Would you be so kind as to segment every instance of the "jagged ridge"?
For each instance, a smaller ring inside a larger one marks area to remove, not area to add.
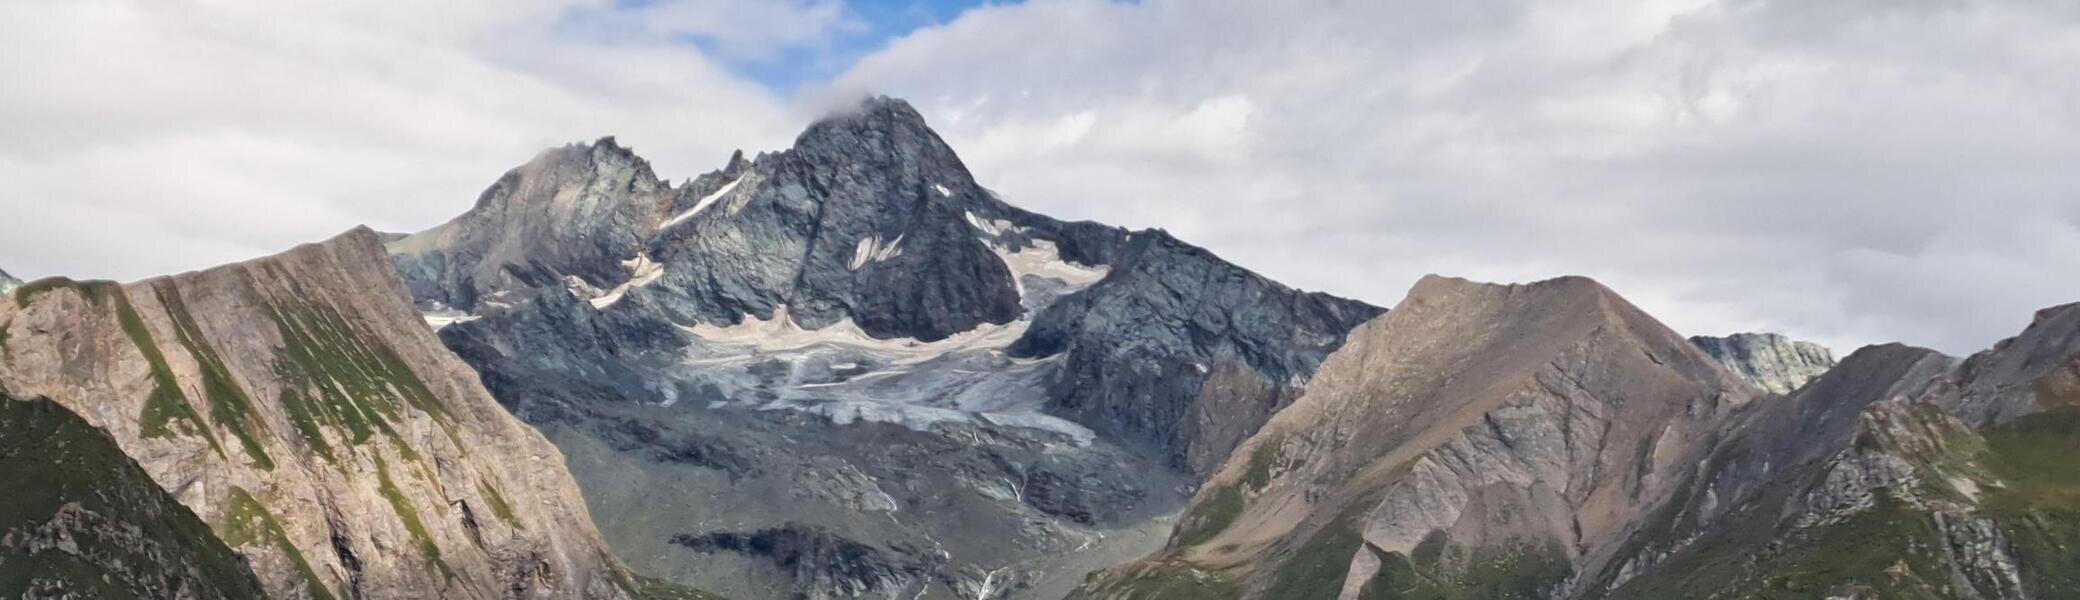
[[[470,372],[419,321],[375,234],[365,228],[273,257],[129,285],[50,279],[23,286],[0,311],[0,328],[7,332],[0,378],[13,391],[48,396],[108,432],[161,485],[199,514],[252,565],[271,597],[630,597],[643,585],[623,571],[600,542],[555,448],[498,407]]]

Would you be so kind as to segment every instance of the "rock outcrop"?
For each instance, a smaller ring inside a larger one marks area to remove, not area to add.
[[[2044,310],[2024,333],[1966,361],[1898,344],[1867,347],[1786,395],[1748,389],[1714,361],[1589,281],[1565,280],[1505,288],[1429,278],[1390,314],[1362,327],[1324,365],[1304,395],[1240,448],[1187,509],[1165,550],[1151,558],[1098,574],[1075,598],[1603,599],[1956,598],[2013,600],[2080,595],[2080,468],[2069,457],[2080,451],[2080,313],[2073,305]]]
[[[1677,593],[1703,597],[1959,598],[1990,599],[2066,598],[2080,594],[2080,507],[2072,500],[2080,490],[2080,467],[2069,458],[2080,450],[2080,395],[2072,394],[2073,366],[2080,356],[2080,324],[2064,308],[2046,309],[2025,333],[1961,363],[1930,351],[1894,345],[1865,348],[1793,396],[1757,407],[1714,448],[1684,501],[1670,504],[1645,531],[1623,567],[1583,586],[1584,591],[1610,589],[1610,598],[1663,598]]]
[[[469,368],[448,352],[415,312],[375,233],[364,228],[270,258],[131,284],[50,279],[24,285],[0,309],[0,381],[12,393],[48,397],[103,430],[159,484],[206,522],[248,562],[272,598],[625,598],[649,591],[606,551],[557,449],[499,407]]]
[[[498,398],[566,450],[610,541],[638,566],[746,599],[872,595],[933,598],[1058,598],[1086,572],[1150,550],[1161,540],[1157,518],[1177,507],[1192,484],[1290,399],[1350,328],[1381,311],[1365,304],[1286,288],[1160,232],[1060,221],[1012,207],[981,187],[914,109],[899,100],[877,98],[811,125],[787,151],[732,157],[722,169],[673,185],[659,182],[639,158],[609,140],[555,150],[506,175],[468,215],[388,245],[423,312]],[[766,543],[812,543],[816,552],[745,551]]]
[[[1420,597],[1545,598],[1561,592],[1575,573],[1600,571],[1642,519],[1687,478],[1692,459],[1718,423],[1747,402],[1753,393],[1697,348],[1594,281],[1570,278],[1517,286],[1486,285],[1432,276],[1421,281],[1395,309],[1352,332],[1349,342],[1326,361],[1302,395],[1241,447],[1195,497],[1166,548],[1157,557],[1103,574],[1078,593],[1081,598],[1370,598]]]
[[[1691,337],[1692,341],[1734,374],[1768,392],[1776,394],[1788,394],[1836,366],[1835,356],[1826,347],[1809,342],[1795,341],[1778,334],[1743,333],[1725,337]]]
[[[4,295],[19,287],[22,281],[13,277],[4,271],[0,271],[0,295]]]
[[[5,493],[0,495],[0,596],[15,598],[66,598],[265,599],[261,586],[247,565],[189,510],[165,492],[112,439],[64,407],[46,399],[20,400],[0,392],[0,480],[5,482]]]
[[[1923,396],[1924,400],[1938,404],[1973,426],[2003,425],[2047,409],[2080,403],[2080,335],[2080,302],[2041,310],[2029,326],[2018,336],[2001,341],[1992,348],[1967,358],[1956,371],[1937,381]]]

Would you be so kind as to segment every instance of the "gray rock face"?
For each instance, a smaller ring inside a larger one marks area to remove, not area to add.
[[[1701,351],[1593,281],[1571,278],[1518,286],[1486,285],[1427,277],[1392,311],[1362,326],[1326,361],[1301,396],[1240,447],[1193,500],[1163,554],[1096,577],[1077,598],[1136,598],[1153,589],[1198,589],[1202,598],[1368,598],[1404,592],[1413,577],[1432,582],[1439,597],[1545,598],[1560,593],[1571,573],[1601,569],[1630,535],[1631,528],[1684,480],[1694,451],[1751,393]]]
[[[250,563],[271,598],[366,598],[627,598],[640,591],[603,545],[556,448],[496,405],[472,371],[445,349],[409,305],[407,293],[373,232],[359,229],[335,239],[264,259],[127,285],[52,279],[26,285],[0,307],[0,380],[10,392],[47,396],[103,430],[161,486],[198,515]]]
[[[1098,429],[1155,442],[1170,452],[1173,462],[1202,475],[1210,472],[1254,427],[1215,433],[1230,418],[1261,423],[1292,397],[1282,390],[1303,383],[1351,328],[1382,313],[1378,307],[1327,295],[1297,292],[1218,259],[1163,232],[1137,233],[1126,245],[1111,275],[1088,290],[1051,305],[1010,351],[1014,356],[1068,355],[1065,370],[1052,391],[1054,410]],[[1234,373],[1255,391],[1255,401],[1236,404],[1210,401],[1216,391],[1205,388],[1213,368]]]
[[[1937,382],[1925,396],[1927,400],[1938,403],[1974,426],[2002,424],[2055,407],[2080,403],[2080,324],[2080,303],[2039,310],[2031,324],[2018,336],[2001,341],[1992,348],[1967,358],[1959,369]]]
[[[1744,333],[1725,337],[1692,337],[1691,341],[1736,375],[1764,390],[1776,394],[1788,394],[1834,367],[1835,359],[1831,351],[1817,344],[1791,340],[1781,335]]]
[[[10,275],[3,270],[0,270],[0,295],[5,295],[21,285],[23,282]]]
[[[502,292],[562,284],[565,277],[575,277],[608,288],[629,278],[620,261],[635,258],[669,190],[652,172],[648,163],[607,137],[591,145],[571,145],[546,151],[527,164],[508,172],[482,194],[471,211],[433,230],[390,243],[396,264],[416,299],[469,311]]]
[[[0,595],[12,598],[96,598],[120,596],[190,600],[215,599],[261,599],[266,597],[250,569],[190,511],[162,489],[104,433],[64,407],[46,399],[20,400],[0,392],[0,481],[7,482],[5,499],[0,501]]]
[[[2003,599],[2068,597],[2080,590],[2070,573],[2079,557],[2068,544],[2080,527],[2057,491],[2078,472],[2067,458],[2080,450],[2080,379],[2074,366],[2080,359],[2080,320],[2061,307],[2044,310],[2025,333],[1962,362],[1929,351],[1894,345],[1865,348],[1792,395],[1758,402],[1740,416],[1706,455],[1694,484],[1647,525],[1619,569],[1581,580],[1584,597],[1660,598],[1683,593],[1739,598],[1763,589],[1809,590],[1830,597],[1941,597]]]
[[[725,167],[675,186],[651,187],[639,161],[596,150],[552,152],[507,176],[470,215],[388,246],[445,343],[476,368],[496,397],[566,450],[610,541],[639,567],[743,599],[810,597],[1059,598],[1086,572],[1147,552],[1160,542],[1159,516],[1179,506],[1193,479],[1181,466],[1214,464],[1288,400],[1349,328],[1380,311],[1364,304],[1285,288],[1162,233],[1059,221],[1012,207],[977,185],[954,154],[907,104],[882,97],[813,125],[787,151],[731,158]],[[563,202],[587,211],[517,208]],[[544,250],[486,242],[524,238]]]
[[[2064,598],[2079,593],[2080,527],[2068,495],[2080,469],[2067,458],[2080,450],[2080,321],[2072,307],[2048,308],[2025,333],[1967,361],[1900,345],[1866,347],[1790,394],[1751,393],[1705,355],[1614,298],[1580,291],[1591,284],[1566,280],[1500,289],[1427,279],[1395,311],[1362,327],[1324,365],[1305,393],[1239,449],[1194,500],[1162,554],[1096,576],[1075,598],[1316,598],[1441,597],[1590,599],[1729,598]]]
[[[800,135],[790,151],[760,156],[746,166],[738,157],[722,172],[682,188],[672,206],[674,216],[695,213],[681,221],[666,220],[653,247],[654,258],[671,266],[665,284],[697,301],[690,308],[702,321],[735,323],[746,314],[769,319],[781,306],[802,327],[818,330],[848,318],[874,337],[910,337],[932,342],[985,323],[1006,324],[1020,316],[1019,295],[1011,273],[965,218],[971,205],[988,201],[953,153],[906,103],[881,98],[861,106],[859,111],[818,122]]]

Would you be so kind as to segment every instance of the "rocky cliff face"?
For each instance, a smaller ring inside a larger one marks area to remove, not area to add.
[[[2080,446],[2080,312],[2072,306],[2044,310],[2026,332],[1966,361],[1898,344],[1864,348],[1788,395],[1744,392],[1712,357],[1671,342],[1673,335],[1591,283],[1559,281],[1503,289],[1428,279],[1397,310],[1359,329],[1325,364],[1304,395],[1244,445],[1194,499],[1163,553],[1096,576],[1076,598],[1382,598],[1719,599],[2064,598],[2080,594],[2080,466],[2068,459]],[[1382,339],[1395,351],[1372,349]]]
[[[1157,230],[1137,235],[1128,240],[1109,276],[1085,291],[1053,304],[1034,318],[1034,326],[1009,350],[1013,356],[1041,357],[1065,354],[1064,373],[1052,384],[1051,405],[1056,411],[1098,429],[1155,442],[1168,451],[1172,462],[1203,476],[1211,471],[1232,449],[1295,395],[1293,385],[1305,381],[1329,352],[1342,344],[1346,331],[1382,312],[1374,306],[1323,294],[1297,293],[1218,259]]]
[[[109,434],[121,449],[251,564],[271,598],[398,598],[629,597],[640,591],[602,544],[557,450],[498,406],[467,366],[454,358],[419,318],[374,233],[361,228],[330,241],[247,263],[125,285],[52,279],[22,286],[0,310],[0,380],[11,393],[47,396]]]
[[[1832,352],[1823,346],[1809,342],[1795,341],[1778,334],[1757,334],[1746,333],[1723,337],[1691,337],[1691,341],[1737,376],[1770,393],[1788,394],[1834,367],[1836,362]]]
[[[2025,334],[1961,363],[1928,351],[1895,346],[1865,348],[1796,395],[1760,409],[1713,451],[1686,501],[1669,505],[1626,568],[1615,573],[1613,598],[1661,598],[1677,592],[1723,598],[1798,596],[1853,598],[2064,598],[2079,594],[2080,507],[2071,500],[2080,489],[2080,467],[2068,459],[2080,446],[2080,396],[2070,394],[2071,364],[2080,353],[2074,322],[2063,308],[2046,310]]]
[[[46,399],[20,400],[0,392],[0,480],[8,483],[0,501],[0,595],[12,598],[74,598],[261,599],[266,597],[250,569],[191,512],[163,490],[105,434],[64,407]]]
[[[2048,409],[2065,406],[2080,398],[2080,345],[2080,303],[2039,310],[2032,323],[2023,332],[1965,360],[1959,369],[1934,383],[1923,399],[1940,405],[1969,424],[1983,426],[2007,424]]]
[[[4,271],[0,271],[0,295],[4,295],[10,292],[22,283],[20,280],[15,278]]]
[[[1430,276],[1391,312],[1361,327],[1322,367],[1303,395],[1236,451],[1191,503],[1166,549],[1157,558],[1105,573],[1078,594],[1086,598],[1374,598],[1416,597],[1545,598],[1561,593],[1574,574],[1602,569],[1638,521],[1686,479],[1693,455],[1718,422],[1749,400],[1751,392],[1695,347],[1593,281],[1576,278],[1505,287]]]
[[[721,169],[674,186],[658,182],[633,154],[609,141],[551,151],[504,177],[468,215],[390,244],[395,262],[445,342],[479,371],[494,394],[566,450],[609,539],[635,565],[743,598],[923,597],[948,598],[1059,597],[1085,572],[1149,551],[1161,540],[1157,518],[1181,504],[1195,465],[1204,472],[1285,403],[1352,326],[1380,312],[1374,306],[1285,288],[1162,233],[1058,221],[1005,204],[975,182],[956,156],[903,102],[880,97],[809,127],[787,151],[734,157]]]

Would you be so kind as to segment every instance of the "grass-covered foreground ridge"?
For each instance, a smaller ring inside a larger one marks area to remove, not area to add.
[[[245,564],[205,523],[164,491],[106,435],[57,403],[46,400],[18,400],[0,393],[0,480],[7,491],[0,493],[0,597],[70,597],[124,599],[184,597],[225,598],[264,598],[259,583]]]
[[[1972,596],[1972,590],[1961,590],[1953,573],[1963,573],[1979,595],[2000,593],[2040,598],[2080,598],[2080,460],[2080,409],[2059,408],[1975,431],[1958,424],[1921,430],[1942,433],[1901,452],[1899,444],[1865,433],[1856,441],[1859,451],[1887,451],[1914,464],[1919,483],[1911,490],[1879,489],[1871,506],[1804,527],[1782,522],[1766,511],[1746,511],[1683,548],[1645,576],[1625,584],[1610,596],[1615,600],[1641,600],[1675,597],[1739,600],[1788,600],[1823,597],[1847,597],[1862,600],[1939,600]],[[2015,580],[1987,575],[1981,569],[1959,568],[1959,563],[1996,559],[2013,561]],[[1998,537],[1964,545],[1957,541],[1984,539],[1968,530],[1974,522],[1989,524]],[[1907,408],[1914,419],[1943,419],[1939,409],[1930,406]]]

